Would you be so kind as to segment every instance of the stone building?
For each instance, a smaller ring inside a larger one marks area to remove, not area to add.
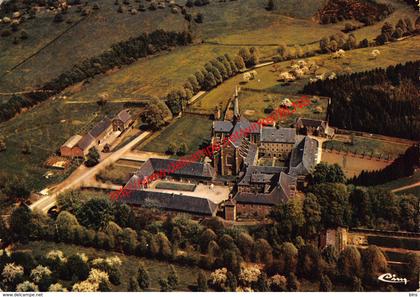
[[[121,131],[121,132],[127,129],[134,121],[131,116],[131,115],[128,110],[122,110],[112,119],[112,123],[113,131]]]

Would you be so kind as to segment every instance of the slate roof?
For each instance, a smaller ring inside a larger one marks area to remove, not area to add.
[[[170,171],[172,168],[176,168],[179,162],[186,162],[181,166],[179,163],[179,169],[176,169],[172,175],[201,178],[212,179],[215,175],[214,169],[208,164],[201,163],[197,162],[192,162],[173,159],[168,159],[150,158],[147,162],[143,164],[139,170],[134,174],[140,178],[144,178],[149,176],[156,172],[162,171],[166,170],[166,172]]]
[[[95,138],[97,138],[106,130],[110,127],[112,123],[110,119],[109,118],[105,118],[94,126],[89,132],[89,134]]]
[[[241,145],[243,138],[245,138],[245,131],[251,126],[251,122],[247,119],[243,117],[235,124],[232,134],[232,138],[230,141],[233,145],[236,149],[237,148]],[[237,137],[234,136],[237,135]]]
[[[278,129],[274,127],[264,127],[261,132],[261,142],[280,143],[295,143],[296,139],[296,130],[293,128],[280,128]]]
[[[296,176],[304,176],[310,173],[316,164],[316,156],[318,149],[318,142],[315,140],[307,136],[299,141],[297,145],[292,151],[290,159],[290,165],[289,174]]]
[[[312,119],[306,118],[298,118],[296,122],[300,122],[306,127],[312,127],[316,128],[320,126],[322,126],[324,129],[326,126],[326,122],[321,120]]]
[[[143,207],[156,208],[173,211],[185,212],[194,214],[214,216],[218,209],[218,205],[205,198],[173,194],[140,190],[127,190],[127,196],[117,200],[117,201],[131,205],[137,205]]]
[[[292,194],[290,188],[292,186],[296,187],[296,178],[292,177],[288,175],[282,171],[280,173],[278,182],[276,187],[269,193],[262,193],[242,192],[238,192],[233,198],[238,202],[236,203],[249,204],[269,205],[271,206],[280,204],[287,201],[291,198]]]
[[[76,145],[81,149],[84,151],[85,150],[95,141],[95,138],[89,133],[87,133],[80,139]]]
[[[229,121],[213,121],[213,129],[215,132],[219,132],[228,133],[232,130],[233,126],[231,122]]]
[[[120,111],[114,119],[118,119],[122,121],[124,123],[126,123],[130,121],[131,120],[131,116],[128,110],[126,109],[121,111]]]
[[[248,166],[246,170],[245,174],[241,180],[238,184],[240,186],[248,186],[252,184],[252,178],[254,175],[258,175],[262,174],[271,175],[273,179],[274,175],[278,175],[282,172],[287,170],[287,168],[286,167],[282,167],[262,166]]]
[[[244,159],[244,161],[245,165],[250,166],[254,165],[257,163],[258,155],[258,148],[256,144],[252,143],[250,143],[248,147],[247,153]]]
[[[74,135],[70,137],[62,146],[64,147],[73,148],[82,138],[82,136],[80,135]]]

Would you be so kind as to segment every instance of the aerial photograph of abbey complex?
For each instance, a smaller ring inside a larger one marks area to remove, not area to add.
[[[383,295],[420,297],[420,0],[0,0],[0,297],[34,297],[79,294],[126,296],[134,294],[166,295],[177,294],[249,294],[281,292],[289,296],[353,294],[371,296]]]

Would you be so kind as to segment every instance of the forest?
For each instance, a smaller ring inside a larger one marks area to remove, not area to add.
[[[406,177],[413,175],[415,168],[420,167],[420,146],[416,145],[411,147],[402,155],[395,160],[389,165],[385,168],[380,170],[374,171],[362,171],[359,176],[352,179],[351,182],[356,185],[370,186],[382,184],[399,178]]]
[[[332,80],[318,81],[307,84],[304,88],[303,93],[331,97],[332,101],[328,111],[331,125],[340,128],[351,130],[361,131],[418,140],[420,136],[418,132],[420,128],[420,122],[418,116],[420,94],[419,89],[420,61],[414,61],[401,65],[391,66],[386,69],[379,69],[339,76]]]

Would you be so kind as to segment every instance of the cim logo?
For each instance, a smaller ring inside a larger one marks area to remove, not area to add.
[[[378,279],[383,282],[396,284],[400,283],[404,283],[406,285],[408,281],[406,278],[398,278],[395,274],[387,273],[379,276]]]

